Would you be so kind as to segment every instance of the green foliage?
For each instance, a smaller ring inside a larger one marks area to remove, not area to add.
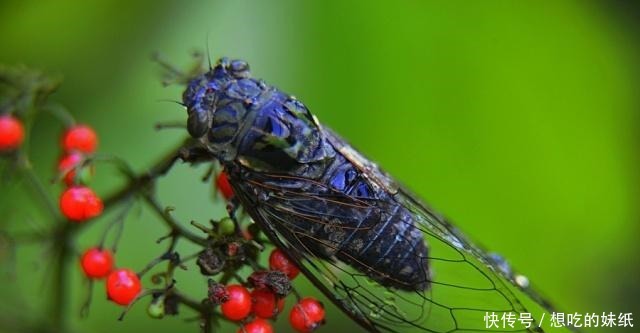
[[[189,64],[189,50],[204,50],[208,38],[213,59],[225,55],[247,59],[255,75],[299,97],[323,121],[458,224],[472,238],[503,255],[566,312],[640,312],[637,299],[638,251],[638,186],[639,116],[637,31],[620,16],[620,12],[585,2],[553,1],[525,2],[431,2],[423,1],[386,3],[330,1],[304,2],[282,1],[109,2],[5,1],[0,6],[0,64],[23,64],[65,75],[65,83],[56,95],[81,121],[94,124],[101,137],[101,151],[116,154],[140,170],[184,135],[179,131],[152,131],[154,123],[186,119],[181,107],[157,100],[180,99],[180,87],[162,88],[159,67],[149,59],[154,50]],[[193,325],[169,318],[150,321],[143,306],[134,310],[123,323],[114,323],[121,310],[102,300],[103,290],[98,288],[90,317],[80,321],[76,315],[85,293],[79,270],[67,274],[72,290],[69,320],[78,331],[108,332],[116,325],[121,332],[153,331],[158,332],[189,331]],[[15,282],[0,285],[1,308],[23,308],[24,325],[44,316],[37,283],[47,272],[45,263],[38,262],[43,248],[27,247],[20,252]],[[164,201],[178,208],[174,214],[181,220],[206,221],[223,213],[224,206],[211,207],[210,190],[199,183],[201,172],[184,167],[158,185]],[[121,265],[140,267],[160,251],[154,242],[164,230],[150,230],[152,213],[143,209],[138,217],[128,219],[117,260]],[[52,178],[60,130],[45,118],[31,127],[35,169],[43,179]],[[0,212],[6,217],[13,204],[21,207],[18,219],[39,218],[28,210],[28,195],[0,191]],[[182,285],[195,293],[207,284],[195,274],[180,271]],[[334,330],[355,329],[336,309],[329,308],[327,317]],[[30,82],[40,82],[30,98],[38,98],[53,91],[58,79],[43,83],[36,72]],[[94,180],[97,192],[105,193],[117,186],[109,176]],[[103,231],[95,228],[82,233],[87,246]],[[28,299],[11,304],[15,294],[26,295]],[[286,331],[286,320],[280,320],[279,331]],[[61,190],[53,185],[48,190],[55,194]]]

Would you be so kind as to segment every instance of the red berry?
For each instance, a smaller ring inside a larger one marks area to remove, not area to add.
[[[73,151],[79,151],[85,153],[91,153],[95,152],[97,145],[97,135],[94,130],[90,127],[85,125],[76,125],[66,131],[63,137],[62,142],[63,149],[68,152]]]
[[[81,186],[73,186],[64,191],[60,199],[60,207],[63,214],[66,217],[70,220],[76,222],[81,222],[98,216],[102,213],[103,207],[102,201],[90,188]]]
[[[227,286],[228,299],[220,305],[222,313],[227,319],[236,321],[241,320],[248,316],[251,310],[251,296],[249,292],[245,287],[236,284]]]
[[[270,269],[280,271],[286,274],[289,279],[292,280],[298,275],[300,271],[296,265],[279,249],[275,248],[272,252],[269,257],[269,263]]]
[[[10,115],[2,115],[0,118],[0,151],[9,151],[14,150],[19,147],[22,143],[24,139],[24,129],[22,123],[16,118]]]
[[[234,196],[234,193],[230,183],[227,174],[223,171],[218,174],[218,175],[216,179],[216,186],[217,190],[221,193],[226,200],[228,200]]]
[[[63,156],[60,160],[58,164],[58,170],[60,174],[64,173],[63,180],[67,186],[73,186],[76,176],[76,169],[78,165],[83,159],[83,154],[76,152],[72,152]]]
[[[258,317],[267,319],[275,317],[277,314],[281,313],[284,307],[284,298],[279,298],[272,292],[268,290],[262,289],[254,289],[251,293],[253,303],[252,308],[252,312]]]
[[[265,319],[257,318],[252,321],[245,324],[236,332],[239,333],[273,333],[273,329],[271,325]]]
[[[129,269],[118,269],[109,274],[106,283],[106,287],[108,298],[119,305],[127,305],[134,300],[141,290],[141,283],[139,278],[136,273]]]
[[[295,330],[302,333],[308,333],[318,328],[324,323],[325,313],[323,305],[317,300],[308,296],[299,301],[291,310],[289,319],[290,323]]]
[[[87,277],[92,278],[101,278],[106,277],[110,273],[113,268],[113,264],[114,262],[112,254],[109,250],[102,250],[98,248],[91,248],[86,251],[83,255],[81,259],[81,265],[84,272]]]

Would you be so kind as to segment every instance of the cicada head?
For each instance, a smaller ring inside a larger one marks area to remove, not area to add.
[[[244,61],[221,58],[210,71],[191,80],[183,95],[183,101],[187,108],[189,116],[187,126],[189,133],[198,140],[214,155],[222,162],[238,161],[246,166],[260,171],[287,172],[297,168],[306,168],[307,163],[321,161],[329,156],[331,150],[325,146],[319,125],[304,104],[287,94],[255,78],[251,77],[248,64]]]
[[[191,136],[200,140],[216,154],[229,155],[228,150],[232,149],[230,142],[236,135],[240,127],[240,123],[248,111],[246,105],[260,92],[258,81],[250,77],[249,65],[244,61],[221,58],[211,70],[192,79],[183,94],[183,102],[186,106],[188,114],[187,129]]]
[[[211,124],[212,115],[215,111],[215,104],[217,85],[216,81],[209,81],[206,73],[195,78],[190,81],[187,88],[183,94],[183,102],[187,107],[188,116],[187,129],[190,135],[195,138],[202,138],[207,132]]]

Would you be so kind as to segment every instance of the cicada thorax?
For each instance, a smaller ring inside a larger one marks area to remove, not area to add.
[[[235,161],[255,171],[300,175],[304,174],[308,177],[316,177],[320,175],[335,153],[328,149],[324,143],[320,129],[314,122],[307,110],[300,102],[272,87],[264,93],[251,105],[249,110],[250,116],[236,144],[237,155]]]
[[[215,69],[192,82],[184,95],[185,102],[189,107],[189,129],[226,167],[239,199],[255,221],[275,230],[291,243],[297,243],[301,251],[326,260],[340,260],[384,285],[405,290],[425,290],[430,285],[427,252],[422,233],[415,226],[412,216],[385,188],[373,183],[362,168],[347,157],[327,139],[327,134],[303,104],[294,98],[263,82],[249,77],[246,63],[240,76],[232,70],[231,62],[222,61]],[[265,219],[265,212],[277,215],[276,219]]]

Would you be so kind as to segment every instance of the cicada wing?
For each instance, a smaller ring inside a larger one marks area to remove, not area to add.
[[[301,216],[315,223],[326,223],[340,219],[350,219],[367,214],[356,210],[367,210],[382,206],[373,204],[370,199],[355,198],[327,189],[311,192],[299,190],[325,186],[315,181],[296,177],[296,186],[279,186],[279,177],[262,174],[259,179],[252,179],[253,186],[262,186],[277,194],[246,208],[263,228],[275,245],[283,249],[299,266],[307,278],[342,310],[370,332],[461,332],[465,331],[540,332],[538,320],[544,312],[548,321],[548,310],[537,295],[531,291],[517,286],[485,252],[470,242],[452,225],[421,204],[412,196],[400,188],[395,194],[395,199],[415,215],[413,221],[422,233],[429,251],[428,260],[430,274],[429,289],[410,291],[385,286],[373,280],[364,272],[355,269],[335,256],[328,257],[318,254],[318,248],[339,250],[341,244],[331,239],[318,239],[299,228],[288,216]],[[242,197],[251,194],[242,192],[245,188],[237,185],[236,193]],[[521,321],[521,314],[532,313],[532,320]],[[349,209],[318,209],[336,205]],[[498,322],[487,320],[488,315],[497,316]],[[335,211],[344,211],[343,215],[336,216]],[[416,260],[423,260],[421,254],[416,254]],[[345,226],[357,224],[345,222]]]
[[[399,186],[395,197],[405,207],[414,213],[416,226],[421,230],[430,249],[429,263],[433,272],[430,294],[430,303],[441,313],[450,312],[449,320],[455,322],[456,330],[467,331],[543,331],[551,329],[555,331],[576,331],[571,327],[551,328],[550,321],[551,314],[556,311],[552,304],[531,287],[526,277],[518,273],[502,258],[485,250],[467,238],[458,228],[436,213],[403,187]],[[427,325],[431,325],[434,319],[430,319]],[[484,318],[496,314],[495,318]],[[497,317],[497,322],[491,321]]]
[[[477,243],[470,240],[454,225],[437,213],[436,213],[416,196],[404,187],[398,186],[396,197],[405,207],[415,213],[419,227],[426,236],[426,240],[430,236],[446,240],[458,249],[462,249],[492,271],[499,275],[500,279],[509,288],[514,288],[527,295],[528,301],[535,303],[541,310],[550,313],[556,312],[554,305],[531,286],[527,278],[523,275],[519,273],[512,267],[500,256],[495,253],[491,253]]]
[[[278,223],[282,222],[280,218],[268,211],[261,208],[257,208],[259,216],[269,222],[263,225],[263,229],[276,246],[285,252],[289,258],[293,260],[304,274],[312,283],[318,289],[339,308],[369,332],[382,332],[387,330],[386,327],[380,327],[367,316],[363,310],[358,308],[358,304],[353,302],[351,298],[345,297],[350,289],[344,286],[340,279],[343,274],[349,273],[340,269],[339,262],[333,262],[319,258],[302,242],[297,234],[289,231],[285,237],[278,229],[274,228],[272,223]],[[344,294],[342,291],[348,291]],[[388,331],[394,331],[390,328]]]

